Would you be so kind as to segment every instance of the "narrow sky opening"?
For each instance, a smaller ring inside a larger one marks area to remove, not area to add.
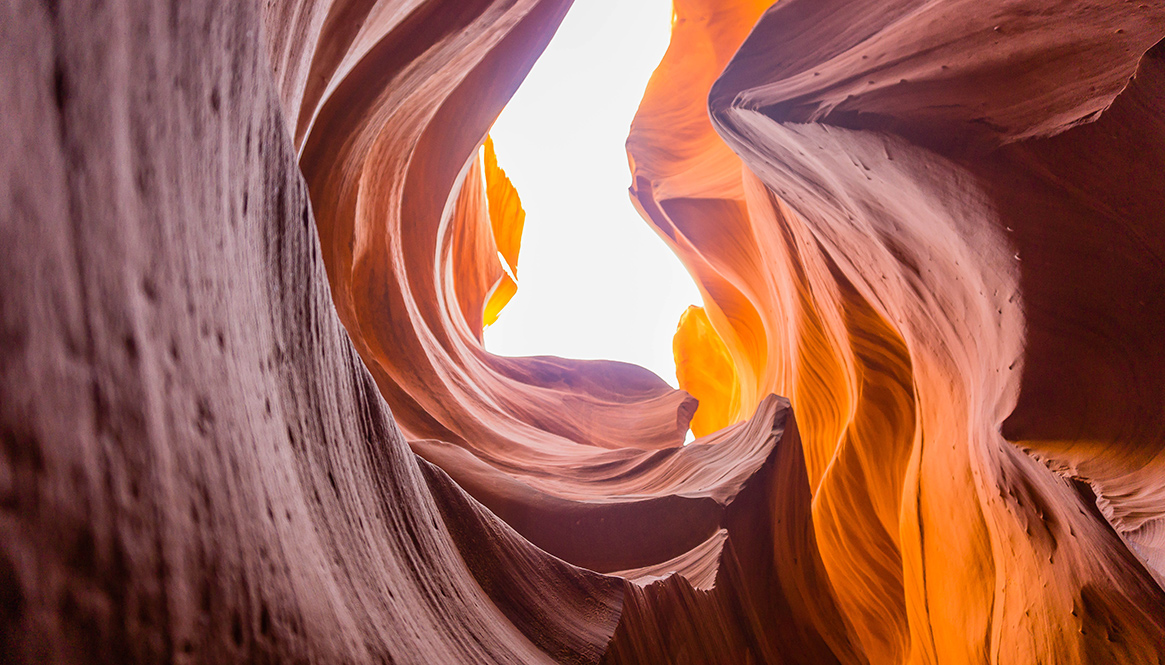
[[[514,183],[527,214],[517,272],[519,289],[494,324],[485,330],[485,345],[491,352],[506,355],[553,355],[575,358],[605,358],[643,365],[674,386],[676,381],[671,342],[679,318],[687,305],[700,303],[699,292],[678,259],[633,208],[627,192],[630,178],[624,143],[649,77],[667,49],[671,22],[671,0],[588,0],[575,3],[547,48],[491,130],[499,162]]]

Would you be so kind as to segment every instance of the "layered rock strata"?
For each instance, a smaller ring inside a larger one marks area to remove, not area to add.
[[[628,140],[634,203],[688,267],[705,298],[676,332],[680,392],[642,368],[615,362],[491,356],[480,334],[514,292],[524,212],[485,135],[569,8],[567,0],[348,0],[265,3],[10,2],[0,9],[4,153],[0,160],[0,655],[5,662],[1154,663],[1165,657],[1163,446],[1165,439],[1165,140],[1165,7],[1159,3],[910,1],[676,1],[671,46],[650,82]]]

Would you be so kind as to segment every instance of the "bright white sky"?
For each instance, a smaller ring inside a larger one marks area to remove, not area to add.
[[[486,349],[501,355],[554,355],[573,358],[608,358],[646,366],[674,386],[676,382],[671,342],[679,317],[688,305],[701,303],[690,276],[652,228],[636,213],[627,193],[630,177],[624,143],[647,81],[667,49],[671,17],[671,0],[578,0],[546,50],[491,130],[500,164],[515,185],[527,214],[518,268],[518,292],[485,334]]]

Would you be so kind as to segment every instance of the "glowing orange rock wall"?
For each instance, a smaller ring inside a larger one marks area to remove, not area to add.
[[[710,322],[703,308],[691,305],[682,315],[673,339],[673,353],[676,364],[676,375],[680,387],[698,400],[699,406],[690,424],[693,435],[699,437],[712,433],[732,423],[740,410],[740,386],[734,364],[728,349]]]
[[[705,159],[697,176],[689,155],[711,151],[703,118],[682,113],[686,79],[720,65],[715,53],[667,59],[654,78],[628,143],[636,175],[633,197],[693,272],[705,294],[710,320],[731,350],[744,398],[769,391],[789,395],[800,426],[813,499],[813,524],[832,593],[845,619],[843,634],[869,662],[1157,662],[1163,649],[1159,558],[1160,482],[1147,480],[1159,469],[1161,383],[1136,371],[1117,382],[1118,367],[1160,367],[1162,310],[1152,300],[1163,284],[1154,259],[1162,247],[1159,209],[1132,202],[1157,198],[1159,148],[1135,148],[1123,138],[1160,127],[1160,58],[1144,52],[1161,38],[1161,7],[1078,7],[1087,20],[1065,31],[1020,9],[991,11],[970,3],[880,6],[867,22],[852,23],[852,4],[788,2],[766,11],[711,90],[712,124],[742,160]],[[729,20],[694,8],[689,22],[677,3],[677,28],[713,41]],[[688,117],[688,145],[663,140],[662,117]],[[1099,256],[1083,248],[1094,242],[1108,248]],[[959,23],[957,35],[938,27]]]
[[[518,194],[504,170],[499,167],[492,139],[487,137],[483,150],[484,170],[490,226],[500,261],[504,261],[504,274],[494,287],[482,317],[483,325],[488,326],[495,322],[500,312],[517,290],[517,268],[525,217]],[[466,201],[466,209],[475,202]],[[467,322],[476,321],[476,317],[472,318],[467,317]]]

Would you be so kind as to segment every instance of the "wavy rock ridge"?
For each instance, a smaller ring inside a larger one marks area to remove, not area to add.
[[[0,654],[5,662],[1160,663],[1165,655],[1165,187],[1165,7],[1163,3],[783,0],[779,3],[676,0],[671,46],[650,82],[628,138],[633,202],[690,269],[706,302],[684,314],[675,341],[680,392],[644,369],[616,362],[491,356],[480,335],[515,291],[524,212],[485,135],[569,8],[568,0],[357,0],[174,4],[11,1],[0,21],[4,138],[0,278]]]

